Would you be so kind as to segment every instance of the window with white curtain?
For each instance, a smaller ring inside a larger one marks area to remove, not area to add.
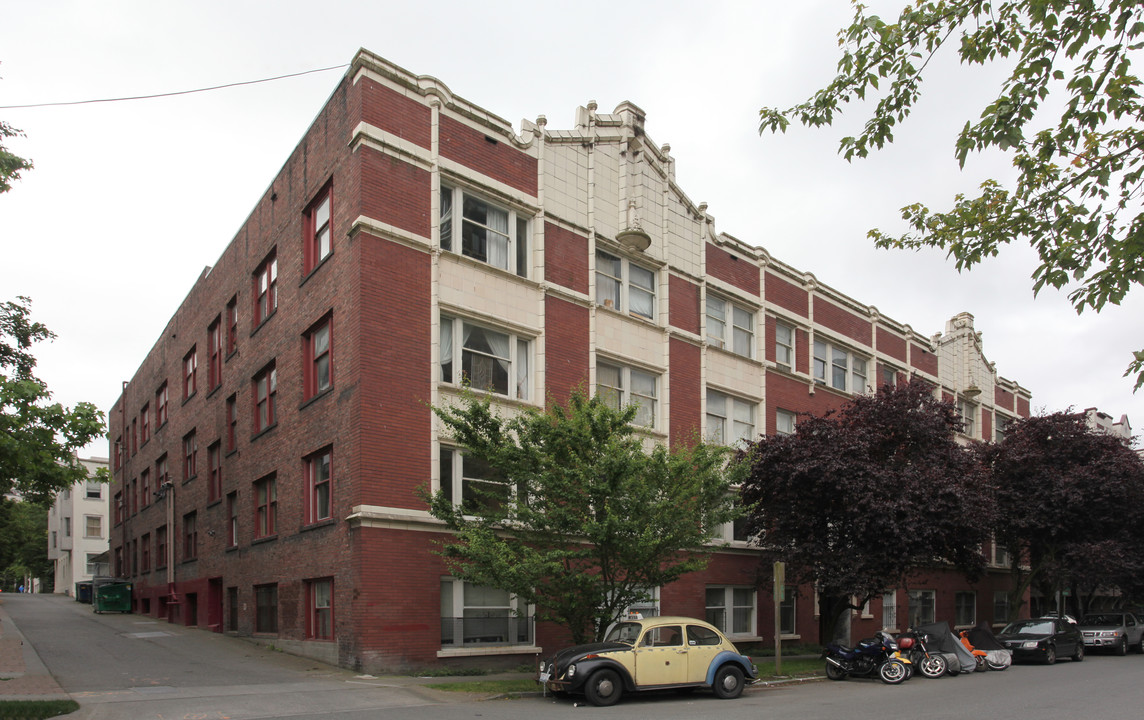
[[[519,215],[513,210],[500,207],[461,189],[442,185],[440,197],[440,243],[443,250],[455,252],[527,278],[528,262],[528,218]]]
[[[821,339],[815,339],[813,345],[813,368],[815,380],[820,383],[827,384],[832,388],[853,393],[864,393],[867,389],[867,359]]]
[[[714,390],[708,389],[707,394],[707,441],[714,444],[744,446],[755,437],[755,403]]]
[[[444,315],[440,325],[440,362],[442,382],[458,384],[466,383],[473,388],[523,400],[529,399],[530,373],[529,340]]]
[[[708,294],[706,301],[706,322],[707,340],[710,345],[729,350],[739,355],[750,358],[753,353],[754,313],[747,309],[713,294]]]
[[[601,362],[597,364],[597,393],[607,405],[615,409],[630,405],[636,405],[637,410],[634,422],[638,425],[650,428],[655,428],[657,411],[657,393],[658,377],[654,374],[628,367]]]
[[[795,433],[796,416],[793,412],[781,409],[776,409],[776,422],[775,433],[779,435],[790,435]]]
[[[655,310],[656,276],[655,272],[639,266],[625,259],[603,251],[596,251],[596,301],[598,305],[650,319],[654,318]]]
[[[793,328],[782,323],[776,323],[776,363],[788,370],[794,369],[794,345],[795,337]]]
[[[756,636],[756,594],[754,588],[744,587],[708,586],[705,593],[706,607],[705,620],[729,636]]]

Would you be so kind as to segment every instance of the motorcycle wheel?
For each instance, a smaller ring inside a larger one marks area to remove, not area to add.
[[[828,679],[837,681],[844,680],[847,676],[847,672],[828,661],[825,665],[825,674]]]
[[[903,663],[897,660],[889,660],[879,666],[878,672],[882,683],[894,685],[902,683],[907,679],[908,667]]]
[[[922,658],[919,664],[919,669],[924,676],[928,678],[941,678],[948,670],[948,664],[944,657],[937,655],[932,655]]]
[[[983,672],[987,670],[986,660],[985,656],[979,655],[975,655],[976,668],[975,669],[976,672]]]
[[[997,662],[991,661],[987,661],[987,665],[990,670],[997,671],[1002,671],[1006,669],[1010,666],[1010,663]]]

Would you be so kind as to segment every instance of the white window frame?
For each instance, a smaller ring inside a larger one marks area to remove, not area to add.
[[[440,246],[444,250],[458,254],[522,277],[528,277],[529,242],[528,244],[530,218],[509,207],[489,200],[481,195],[459,187],[442,183],[441,188],[439,218]],[[503,262],[490,258],[487,243],[483,259],[476,252],[466,250],[463,241],[466,224],[505,239]],[[483,205],[487,209],[503,214],[507,227],[502,230],[474,218],[465,216],[465,200]],[[460,207],[460,214],[454,211]]]
[[[776,410],[776,416],[775,435],[787,435],[794,434],[797,421],[797,416],[794,412],[780,408]]]
[[[976,625],[977,619],[977,593],[974,591],[957,591],[955,594],[955,626],[960,627],[970,627]],[[968,611],[970,615],[967,620],[962,614]],[[969,605],[965,604],[968,599]]]
[[[475,618],[487,617],[491,620],[500,620],[499,616],[488,614],[503,611],[506,616],[506,628],[511,627],[511,620],[528,623],[532,623],[533,607],[522,601],[516,596],[509,593],[507,603],[503,605],[466,605],[465,588],[470,587],[475,590],[487,589],[499,592],[492,588],[483,588],[449,576],[443,576],[441,580],[441,618]],[[478,639],[467,643],[463,637],[459,643],[454,636],[454,643],[442,643],[443,647],[453,648],[495,645],[530,645],[532,640],[524,641],[510,637],[507,642],[482,642]]]
[[[90,538],[101,539],[103,527],[102,516],[98,515],[84,515],[85,522],[84,535],[85,538]],[[91,531],[91,527],[93,520],[94,521],[96,533],[92,534]]]
[[[867,393],[868,375],[871,362],[869,357],[849,350],[828,340],[816,337],[812,344],[812,373],[816,382],[840,391],[858,394]]]
[[[1012,418],[996,413],[994,415],[994,436],[993,441],[998,444],[1004,440],[1009,425],[1013,422]]]
[[[968,437],[972,438],[976,437],[977,419],[977,412],[979,406],[975,403],[963,399],[958,401],[957,405],[959,413],[964,423],[963,434]]]
[[[86,483],[85,499],[101,499],[102,495],[103,483],[93,480],[87,480]]]
[[[598,361],[596,371],[596,391],[608,405],[614,409],[619,409],[633,403],[639,403],[634,423],[653,430],[657,425],[658,419],[660,375],[618,363],[606,361]],[[601,379],[601,370],[616,371],[618,375],[618,385],[610,384]],[[652,381],[651,395],[647,394],[646,381]],[[637,382],[644,387],[636,388]]]
[[[744,447],[755,438],[755,418],[757,403],[710,388],[707,391],[707,438],[709,443],[721,445],[732,445],[738,447]]]
[[[789,371],[793,371],[795,366],[795,352],[796,332],[794,327],[781,321],[776,320],[775,331],[775,350],[776,364]]]
[[[783,592],[783,597],[780,602],[780,627],[779,629],[781,637],[794,638],[798,638],[797,611],[797,587],[792,585],[785,585]],[[785,623],[786,615],[789,611],[789,623]]]
[[[747,586],[732,586],[710,585],[706,587],[705,597],[706,620],[730,638],[741,637],[758,637],[757,597],[755,588]],[[737,613],[746,612],[746,626],[736,624]],[[722,613],[723,617],[722,622],[712,615],[713,611]],[[713,603],[713,598],[717,599],[719,604]]]
[[[463,382],[463,371],[466,353],[481,357],[491,358],[493,362],[507,362],[509,366],[505,369],[507,386],[505,392],[471,383],[472,389],[525,401],[530,400],[532,379],[531,342],[529,338],[460,317],[442,315],[440,321],[440,356],[439,369],[441,382],[460,386]],[[464,347],[465,332],[466,328],[494,334],[507,338],[507,358],[492,349],[488,351]]]
[[[597,249],[595,257],[596,301],[597,305],[654,321],[657,313],[658,277],[657,271],[632,262],[624,256]],[[633,295],[650,303],[650,309],[646,312],[632,308],[641,304],[632,302]],[[614,268],[607,268],[604,262],[619,263],[619,275],[613,273]]]
[[[909,590],[907,594],[908,602],[908,608],[907,621],[911,627],[934,622],[936,617],[936,591],[927,589]],[[914,607],[921,609],[915,618]]]
[[[741,304],[712,293],[707,293],[705,305],[707,342],[711,346],[719,348],[747,358],[754,358],[754,311]]]
[[[483,483],[487,485],[501,485],[505,487],[506,494],[511,492],[511,487],[500,481],[478,473],[484,470],[479,461],[466,455],[460,448],[442,444],[440,448],[439,461],[439,489],[443,491],[455,506],[463,503],[467,496],[465,492],[467,485],[473,483]],[[446,455],[448,455],[448,464],[446,465]]]
[[[897,598],[897,590],[892,590],[882,594],[882,629],[889,631],[898,631],[898,626],[897,613],[898,609]]]

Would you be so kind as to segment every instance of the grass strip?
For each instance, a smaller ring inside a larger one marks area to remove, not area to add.
[[[9,701],[0,701],[0,720],[42,720],[72,713],[79,709],[79,704],[71,700],[13,700]]]

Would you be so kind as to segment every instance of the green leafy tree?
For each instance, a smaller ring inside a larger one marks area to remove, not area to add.
[[[76,459],[75,451],[105,434],[104,415],[92,403],[81,402],[71,409],[50,401],[51,394],[46,385],[33,374],[36,360],[30,349],[35,343],[55,337],[43,324],[30,320],[30,298],[20,297],[16,301],[0,303],[0,493],[18,492],[29,502],[50,503],[56,493],[87,477],[87,472]]]
[[[858,609],[891,588],[907,586],[911,575],[941,560],[975,578],[985,569],[980,544],[988,540],[992,519],[989,484],[975,456],[957,442],[955,434],[963,425],[955,405],[935,399],[931,385],[917,380],[898,387],[884,386],[873,396],[855,396],[835,413],[800,417],[793,435],[762,436],[748,450],[750,470],[740,489],[744,505],[752,509],[747,529],[762,538],[763,562],[785,561],[788,581],[814,584],[819,593],[820,641],[825,643],[842,635],[838,622],[847,609]]]
[[[6,591],[13,590],[29,577],[40,578],[49,581],[53,578],[53,569],[48,557],[47,507],[0,497],[0,582]]]
[[[649,598],[648,591],[706,566],[711,542],[723,524],[738,516],[731,488],[733,469],[727,469],[728,449],[701,443],[669,450],[657,444],[649,453],[632,423],[637,408],[611,409],[598,397],[589,399],[577,391],[564,406],[554,404],[545,411],[526,410],[508,417],[472,392],[453,404],[433,411],[465,452],[466,476],[472,477],[469,462],[485,469],[479,476],[487,482],[468,482],[463,501],[444,489],[430,497],[430,512],[454,532],[441,551],[454,575],[464,581],[507,591],[537,608],[537,618],[566,626],[576,643],[602,638],[607,628],[628,606]]]
[[[920,95],[924,73],[934,55],[952,43],[963,65],[1003,64],[1012,70],[976,121],[967,121],[954,143],[956,160],[963,167],[970,153],[993,148],[1010,153],[1018,176],[1012,188],[988,179],[975,196],[957,195],[950,209],[937,213],[918,203],[901,209],[910,230],[899,236],[872,229],[869,234],[879,247],[915,249],[928,246],[946,249],[959,270],[971,268],[1014,240],[1031,243],[1041,260],[1033,275],[1033,290],[1067,287],[1076,312],[1120,303],[1130,289],[1144,283],[1144,214],[1141,203],[1144,172],[1144,109],[1132,63],[1144,40],[1144,6],[1137,0],[917,0],[902,10],[896,22],[885,22],[856,0],[853,24],[838,33],[842,54],[835,79],[805,102],[786,109],[762,108],[760,130],[785,131],[793,119],[807,126],[830,125],[845,103],[879,97],[860,135],[842,138],[839,152],[849,161],[891,143],[896,126],[907,118]],[[1136,390],[1144,384],[1144,351],[1138,351],[1125,376],[1136,373]],[[1047,100],[1060,107],[1058,119],[1039,111]]]
[[[23,136],[22,132],[3,121],[0,121],[0,194],[7,192],[11,189],[11,182],[20,179],[23,170],[30,170],[33,166],[31,161],[18,156],[10,152],[5,146],[3,141],[8,138]]]

